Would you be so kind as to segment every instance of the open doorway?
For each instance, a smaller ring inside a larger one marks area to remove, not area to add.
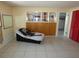
[[[66,14],[65,12],[60,12],[59,14],[59,18],[58,31],[58,36],[64,36],[64,30],[65,26]]]

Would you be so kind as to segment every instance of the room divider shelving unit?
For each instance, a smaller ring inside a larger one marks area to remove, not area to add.
[[[36,12],[38,13],[33,12],[31,13],[27,13],[28,21],[26,23],[26,28],[27,28],[32,31],[34,32],[38,32],[43,33],[47,36],[54,35],[56,34],[56,22],[54,21],[55,19],[55,13],[53,12]]]

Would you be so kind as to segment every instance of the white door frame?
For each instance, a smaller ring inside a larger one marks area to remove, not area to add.
[[[59,26],[58,28],[59,22],[59,14],[62,13],[66,13],[65,23],[64,32],[64,37],[65,35],[65,31],[67,23],[67,18],[68,20],[67,13],[68,12],[59,12],[57,18],[58,19],[57,22],[57,31],[56,29],[57,32],[56,33],[58,37],[58,30]]]

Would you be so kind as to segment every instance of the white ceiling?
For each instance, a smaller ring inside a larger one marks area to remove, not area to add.
[[[49,7],[75,7],[79,6],[79,1],[6,1],[3,3],[6,3],[10,5],[11,6],[36,6]]]

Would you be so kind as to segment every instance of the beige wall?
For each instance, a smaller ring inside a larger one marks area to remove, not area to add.
[[[0,3],[0,11],[1,13],[12,14],[12,7],[8,7],[10,6],[5,4],[1,2]]]
[[[2,21],[2,31],[3,37],[3,41],[1,45],[1,46],[6,45],[11,39],[12,41],[13,36],[12,32],[13,34],[13,28],[5,29],[3,27],[3,19],[1,19]],[[0,10],[1,16],[3,14],[12,15],[12,7],[8,6],[10,5],[5,4],[2,2],[0,2]]]

